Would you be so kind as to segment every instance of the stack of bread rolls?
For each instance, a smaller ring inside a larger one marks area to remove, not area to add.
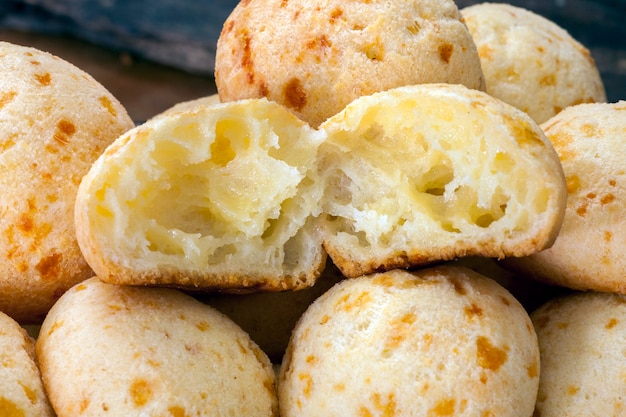
[[[555,24],[516,6],[488,3],[460,10],[451,0],[343,2],[254,0],[241,2],[226,21],[218,45],[215,76],[219,94],[178,104],[135,127],[120,103],[88,75],[50,54],[17,45],[0,44],[0,114],[6,115],[0,165],[9,194],[1,199],[5,277],[0,278],[0,359],[0,409],[13,415],[150,416],[234,415],[257,416],[494,415],[618,415],[623,408],[620,354],[624,265],[620,262],[623,174],[621,137],[626,129],[626,102],[608,103],[597,69],[587,50]],[[599,392],[593,375],[611,369],[611,389]],[[18,324],[42,325],[31,339]],[[600,353],[586,336],[603,341]]]

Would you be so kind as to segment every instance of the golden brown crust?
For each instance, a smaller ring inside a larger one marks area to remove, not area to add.
[[[565,108],[576,104],[606,101],[606,94],[600,74],[593,58],[588,49],[575,39],[566,31],[554,22],[523,8],[503,3],[486,3],[472,5],[460,10],[476,44],[486,81],[486,92],[526,112],[538,123],[542,123]]]
[[[388,0],[364,1],[298,1],[263,0],[251,2],[240,2],[225,22],[217,44],[215,76],[220,99],[226,101],[247,98],[266,97],[284,105],[315,127],[360,96],[404,85],[434,82],[460,83],[474,89],[484,89],[484,80],[476,48],[454,2],[449,0],[433,0],[400,2]]]
[[[308,308],[294,330],[280,370],[278,385],[280,414],[284,417],[308,415],[398,415],[408,409],[412,415],[440,415],[473,416],[481,415],[516,416],[532,414],[539,382],[540,362],[537,338],[527,313],[512,295],[493,281],[465,268],[440,267],[411,272],[399,270],[344,280],[327,291]]]
[[[5,314],[0,312],[0,412],[3,416],[38,417],[51,417],[55,415],[46,395],[35,357],[34,341],[18,323]]]
[[[539,280],[575,289],[626,293],[626,249],[624,245],[626,231],[623,220],[626,215],[626,181],[623,156],[626,152],[624,133],[626,126],[626,101],[613,103],[596,103],[571,106],[541,125],[558,153],[567,179],[568,200],[563,225],[553,246],[546,250],[528,257],[505,260],[503,265],[534,277]]]
[[[535,414],[544,417],[555,417],[568,416],[575,417],[619,415],[623,412],[623,377],[626,373],[626,365],[623,359],[624,336],[626,329],[626,299],[623,295],[592,292],[576,293],[553,299],[532,313],[531,317],[538,336],[541,359],[541,374]]]
[[[122,106],[106,89],[87,74],[64,60],[39,50],[2,42],[0,47],[0,131],[2,152],[0,156],[0,187],[3,191],[0,202],[0,309],[21,322],[39,322],[56,299],[73,284],[89,277],[92,273],[84,259],[76,242],[73,217],[73,205],[78,185],[94,160],[119,135],[133,126],[132,121]]]
[[[274,385],[274,373],[267,357],[240,327],[218,311],[176,290],[171,289],[122,286],[106,284],[94,277],[78,284],[64,294],[51,310],[42,325],[36,348],[44,383],[50,399],[59,417],[110,415],[203,415],[209,410],[216,415],[231,415],[269,417],[277,415],[277,403]]]

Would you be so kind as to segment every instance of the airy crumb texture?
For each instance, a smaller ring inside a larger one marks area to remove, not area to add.
[[[530,319],[524,309],[511,294],[494,281],[465,268],[439,267],[412,272],[397,270],[342,281],[316,300],[304,314],[295,329],[280,370],[278,385],[280,415],[284,417],[331,416],[343,417],[412,415],[419,416],[532,416],[539,383],[540,362],[538,342]]]
[[[36,348],[44,384],[58,417],[93,416],[198,416],[203,415],[265,417],[277,416],[277,402],[274,384],[274,372],[268,358],[239,326],[216,310],[174,289],[135,287],[107,284],[93,278],[78,284],[63,295],[50,311],[42,325]]]
[[[134,125],[124,108],[105,88],[90,76],[70,63],[48,53],[32,48],[0,42],[0,191],[0,310],[22,323],[40,323],[47,311],[64,291],[93,274],[83,257],[76,242],[74,224],[74,201],[79,183],[97,157],[120,135]]]
[[[544,281],[575,289],[626,293],[626,226],[624,222],[626,215],[626,176],[624,158],[626,154],[626,100],[613,103],[600,103],[582,104],[568,108],[541,125],[558,153],[566,175],[568,196],[566,213],[561,230],[553,246],[546,250],[526,258],[506,260],[504,265]]]
[[[593,292],[585,292],[551,300],[531,315],[539,341],[541,360],[540,382],[535,415],[543,417],[560,417],[617,416],[624,415],[626,408],[624,397],[626,366],[624,359],[624,347],[626,343],[626,299],[623,295]]]
[[[376,271],[415,266],[472,255],[501,258],[530,255],[553,244],[565,211],[565,180],[559,159],[542,130],[524,113],[479,91],[451,84],[424,84],[397,88],[359,98],[315,130],[280,105],[263,98],[196,107],[156,117],[120,137],[92,167],[81,183],[76,201],[76,228],[80,247],[99,279],[112,283],[173,285],[226,291],[281,290],[310,287],[320,275],[328,253],[343,275],[352,277]]]
[[[589,51],[566,31],[555,23],[526,9],[503,3],[482,3],[463,8],[461,12],[477,46],[488,93],[526,112],[538,123],[542,123],[568,106],[585,103],[606,101],[605,89],[599,72]]]
[[[348,103],[360,96],[404,85],[435,82],[458,83],[477,89],[484,89],[484,80],[476,47],[454,1],[450,0],[414,0],[408,1],[376,0],[372,1],[346,0],[325,1],[317,0],[257,0],[240,2],[225,22],[217,44],[215,71],[216,83],[220,98],[225,101],[247,98],[267,97],[288,107],[300,117],[315,127],[344,108]]]
[[[321,189],[316,178],[317,149],[322,136],[278,104],[260,99],[219,105],[197,106],[186,112],[175,112],[157,117],[119,138],[94,165],[81,184],[76,203],[76,220],[79,245],[96,274],[106,282],[194,286],[238,291],[295,289],[312,285],[324,266],[326,257],[314,219],[319,212]]]
[[[484,93],[457,85],[429,84],[403,87],[359,98],[322,125],[328,136],[322,148],[323,166],[328,175],[323,211],[328,217],[325,223],[324,245],[330,256],[346,276],[353,276],[400,267],[407,267],[472,255],[499,258],[531,254],[550,246],[558,233],[565,210],[566,198],[565,179],[557,154],[543,132],[526,114]]]
[[[35,357],[34,342],[23,328],[14,320],[5,314],[0,312],[0,415],[4,417],[51,417],[55,415],[46,395]]]

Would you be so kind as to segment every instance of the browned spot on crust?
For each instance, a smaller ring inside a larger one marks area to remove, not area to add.
[[[58,253],[54,253],[40,260],[38,264],[36,265],[36,269],[40,274],[43,279],[55,278],[55,277],[59,276],[61,267],[62,255]]]
[[[454,49],[454,45],[450,43],[444,43],[440,45],[439,44],[438,50],[439,56],[442,61],[446,63],[449,63],[451,57]]]
[[[615,318],[611,318],[607,324],[605,326],[606,329],[610,329],[614,327],[618,324],[618,320]]]
[[[479,366],[492,371],[496,371],[507,361],[508,357],[506,351],[495,346],[491,342],[487,337],[479,336],[476,341],[477,351],[477,361]]]
[[[469,306],[466,306],[464,310],[469,319],[473,318],[473,317],[477,316],[479,317],[483,315],[483,310],[477,305],[473,303]]]
[[[241,50],[243,54],[241,60],[241,68],[245,71],[248,84],[253,84],[255,80],[254,71],[254,65],[252,57],[251,46],[251,37],[246,29],[242,29],[240,32],[240,42],[242,46]]]
[[[429,410],[428,415],[431,416],[452,416],[455,412],[456,400],[452,398],[447,398],[449,399],[444,399],[439,401],[434,407]]]
[[[17,92],[15,91],[7,91],[9,92],[4,92],[0,93],[0,108],[4,107],[6,105],[12,101],[17,96]]]
[[[50,85],[51,81],[51,75],[48,73],[44,73],[46,74],[36,74],[34,75],[36,80],[38,81],[41,86],[46,86]]]
[[[286,105],[291,108],[295,110],[299,111],[303,109],[307,103],[307,97],[306,92],[303,87],[301,81],[297,78],[293,78],[288,81],[284,88],[283,93]]]
[[[612,203],[614,200],[615,202],[615,196],[612,194],[608,194],[604,196],[603,196],[600,201],[602,205],[604,205]]]
[[[331,11],[330,18],[331,23],[333,23],[338,19],[343,16],[344,13],[342,9],[338,7],[337,7]]]
[[[100,104],[114,117],[118,116],[117,115],[117,112],[112,103],[112,102],[109,97],[105,96],[101,96],[99,99]]]
[[[129,392],[131,399],[133,403],[136,407],[141,407],[148,403],[151,399],[153,395],[152,389],[147,381],[143,379],[135,379],[129,388]]]

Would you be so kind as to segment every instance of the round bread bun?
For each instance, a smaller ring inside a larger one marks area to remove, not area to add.
[[[43,323],[36,345],[43,381],[58,417],[93,416],[186,416],[213,415],[276,417],[277,403],[274,385],[274,372],[267,357],[240,327],[216,310],[174,289],[121,286],[104,283],[96,278],[90,278],[68,290],[53,307]]]
[[[626,366],[624,359],[624,347],[626,343],[626,299],[623,295],[593,292],[581,292],[551,300],[531,314],[539,342],[541,359],[541,373],[535,415],[543,417],[560,417],[617,416],[624,415],[626,405],[624,401]]]
[[[22,323],[41,321],[48,310],[61,294],[73,285],[93,275],[76,242],[73,211],[76,192],[82,177],[104,149],[122,133],[134,126],[125,109],[103,86],[83,71],[68,62],[50,54],[33,48],[0,42],[0,185],[0,310]]]
[[[565,217],[557,239],[551,248],[528,257],[505,259],[502,266],[531,275],[536,279],[574,289],[626,293],[626,225],[623,220],[626,216],[626,143],[624,136],[626,129],[626,100],[614,103],[601,103],[583,104],[567,108],[542,125],[544,130],[558,152],[566,175],[568,196]]]
[[[357,97],[403,85],[434,82],[463,84],[470,88],[484,89],[484,80],[475,44],[453,0],[417,0],[400,2],[391,0],[355,1],[256,0],[240,2],[226,20],[217,43],[215,70],[217,90],[222,101],[264,97],[283,104],[314,127],[339,111]]]
[[[568,32],[550,20],[523,8],[504,3],[479,3],[460,10],[477,46],[488,93],[526,112],[538,123],[543,123],[563,109],[575,104],[606,101],[605,89],[599,72],[589,50],[572,37]]]
[[[76,200],[76,226],[78,242],[87,260],[99,278],[109,283],[198,287],[237,292],[245,291],[299,289],[311,286],[319,276],[326,260],[315,219],[318,213],[322,190],[317,179],[317,150],[324,137],[280,105],[263,98],[202,106],[156,117],[121,136],[93,165],[81,183]]]
[[[494,281],[465,268],[437,267],[413,272],[397,270],[342,281],[316,300],[303,315],[294,331],[280,371],[278,386],[280,415],[284,417],[327,416],[351,417],[375,415],[402,416],[531,416],[533,411],[539,382],[540,360],[536,335],[526,311],[512,295]]]
[[[34,341],[18,323],[6,314],[0,312],[0,415],[4,417],[51,417],[55,415],[46,395],[35,357]]]
[[[212,294],[191,294],[196,298],[210,305],[225,314],[247,332],[250,336],[268,356],[273,363],[280,364],[284,354],[292,331],[297,321],[311,303],[332,286],[345,278],[332,263],[328,262],[326,267],[313,286],[296,291],[263,292],[248,294],[226,294],[222,293]]]
[[[358,98],[319,127],[327,132],[327,138],[321,147],[321,164],[327,183],[322,210],[328,217],[324,224],[324,248],[343,274],[349,277],[396,268],[412,267],[472,255],[496,258],[529,255],[551,246],[558,232],[565,212],[566,198],[565,180],[559,158],[542,130],[527,114],[483,92],[469,89],[461,85],[439,84],[424,84],[397,88]]]

